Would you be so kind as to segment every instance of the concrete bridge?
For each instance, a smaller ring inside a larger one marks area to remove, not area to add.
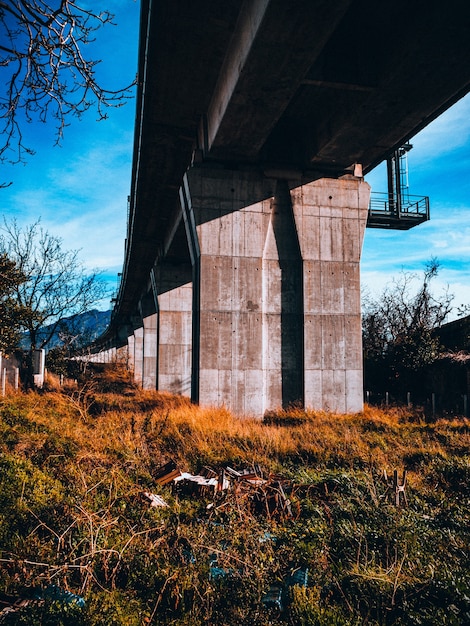
[[[104,360],[123,353],[141,386],[188,395],[196,402],[226,406],[236,413],[261,416],[268,410],[295,403],[314,408],[345,412],[362,410],[363,398],[359,267],[363,235],[369,218],[369,187],[362,176],[470,90],[470,3],[463,1],[377,0],[143,0],[142,7],[134,155],[124,267],[110,327],[97,345]],[[400,215],[379,225],[403,227]]]

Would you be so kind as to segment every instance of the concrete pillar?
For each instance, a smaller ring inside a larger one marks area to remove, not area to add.
[[[181,195],[193,267],[193,334],[192,399],[204,404],[225,405],[237,414],[262,416],[265,411],[296,403],[308,407],[342,412],[360,410],[362,406],[362,364],[359,271],[360,254],[368,207],[369,187],[361,178],[324,179],[290,190],[286,181],[277,181],[255,174],[220,170],[194,169],[187,174]]]
[[[293,190],[292,195],[294,213],[303,261],[304,316],[304,368],[305,406],[339,412],[355,412],[363,409],[362,341],[360,291],[360,258],[369,205],[370,187],[362,178],[348,176],[337,180],[321,179]]]
[[[132,375],[133,373],[134,375],[135,365],[135,338],[133,333],[132,335],[128,336],[127,343],[128,341],[128,368]]]
[[[127,366],[128,366],[128,345],[124,345],[119,347],[116,350],[116,362],[122,365]]]
[[[264,382],[263,307],[263,279],[262,260],[271,211],[271,200],[276,182],[253,174],[202,169],[189,171],[182,193],[189,244],[193,262],[193,332],[192,399],[203,404],[225,405],[237,414],[262,416],[267,403],[263,392]]]
[[[45,349],[38,349],[33,351],[33,375],[34,385],[39,388],[42,388],[44,384],[45,372]]]
[[[143,382],[143,366],[144,344],[144,329],[142,325],[141,327],[134,329],[134,381],[138,386],[142,386]]]
[[[142,386],[145,389],[157,389],[157,313],[153,313],[143,318],[143,363]]]
[[[191,396],[191,356],[192,310],[192,285],[189,283],[158,295],[159,313],[159,348],[158,371],[158,389],[185,396]]]

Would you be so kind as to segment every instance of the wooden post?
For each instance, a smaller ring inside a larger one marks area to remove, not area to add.
[[[389,479],[386,471],[384,468],[383,473],[383,481],[387,487],[385,494],[386,497],[389,493],[394,500],[395,506],[400,506],[400,493],[403,500],[403,502],[406,506],[408,504],[405,490],[406,486],[407,471],[406,468],[403,472],[401,483],[399,483],[398,475],[398,471],[394,469],[393,478],[392,482]]]
[[[410,392],[407,392],[407,403],[408,409],[411,405],[411,396]]]
[[[397,507],[400,506],[400,494],[402,494],[405,505],[407,505],[407,501],[405,489],[406,483],[406,478],[407,472],[405,469],[403,472],[402,481],[399,485],[398,478],[398,471],[394,470],[393,486],[395,493],[395,504]]]

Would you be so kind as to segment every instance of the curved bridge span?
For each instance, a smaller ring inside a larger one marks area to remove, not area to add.
[[[361,410],[363,399],[359,268],[361,248],[369,210],[369,187],[361,177],[469,91],[470,83],[469,2],[345,0],[200,0],[144,0],[142,4],[136,124],[128,228],[122,277],[109,329],[96,345],[102,359],[112,359],[117,352],[123,353],[141,386],[189,395],[196,402],[226,406],[237,414],[262,416],[265,411],[294,403],[308,407],[345,412]]]

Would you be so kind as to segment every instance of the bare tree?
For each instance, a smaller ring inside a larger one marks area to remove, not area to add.
[[[377,299],[366,298],[363,308],[363,338],[365,382],[368,389],[379,388],[381,392],[387,389],[396,393],[401,393],[417,383],[425,368],[439,357],[441,350],[439,340],[435,331],[443,324],[452,309],[453,295],[446,291],[440,296],[435,297],[430,287],[431,280],[438,275],[439,263],[435,258],[426,264],[422,284],[415,293],[412,287],[417,275],[404,272],[387,287]]]
[[[39,221],[21,230],[15,220],[9,221],[5,220],[2,229],[3,233],[0,237],[0,252],[6,253],[10,259],[14,260],[18,269],[28,280],[15,286],[15,297],[19,306],[29,312],[23,324],[29,336],[31,350],[45,347],[59,328],[63,318],[83,313],[92,308],[109,293],[98,272],[87,273],[79,259],[77,250],[66,251],[62,250],[62,240],[50,234],[41,227]]]
[[[107,11],[98,13],[86,8],[90,3],[80,4],[73,0],[0,0],[0,65],[6,92],[0,96],[0,118],[3,124],[2,133],[3,143],[0,147],[0,159],[16,162],[23,160],[23,154],[32,152],[23,142],[22,123],[34,121],[44,122],[51,117],[56,120],[56,138],[59,143],[69,116],[80,116],[95,103],[100,120],[106,117],[105,109],[109,106],[121,106],[126,98],[131,96],[129,86],[116,91],[106,89],[98,83],[95,72],[98,61],[85,58],[84,48],[94,41],[95,32],[104,25],[113,23],[113,15]]]

